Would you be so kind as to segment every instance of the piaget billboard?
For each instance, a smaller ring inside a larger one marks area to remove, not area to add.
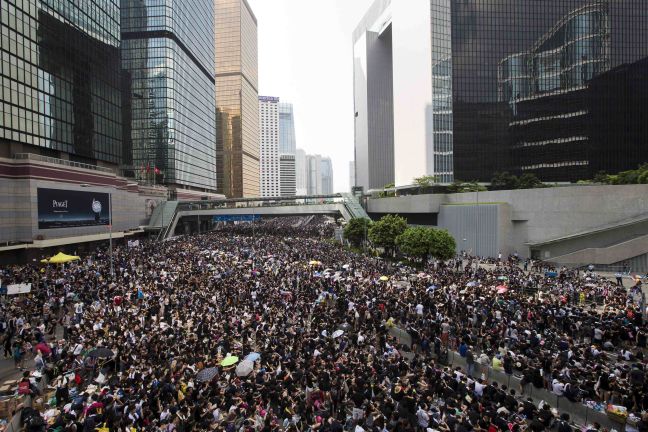
[[[63,228],[89,226],[110,225],[109,210],[109,194],[104,193],[43,188],[38,188],[37,192],[38,208],[38,229],[44,229]]]

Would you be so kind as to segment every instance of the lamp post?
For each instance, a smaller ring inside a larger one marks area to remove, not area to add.
[[[110,266],[110,270],[111,278],[114,278],[114,263],[113,259],[112,224],[112,192],[109,192],[109,225],[108,223],[109,231],[109,248]],[[80,186],[84,188],[91,187],[93,185],[87,184],[81,184]]]

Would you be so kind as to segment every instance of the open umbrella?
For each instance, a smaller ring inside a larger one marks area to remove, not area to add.
[[[339,337],[344,334],[344,331],[342,330],[337,330],[333,332],[332,336],[334,339]]]
[[[220,362],[221,366],[227,367],[232,365],[238,362],[239,358],[236,356],[227,356]]]
[[[504,276],[500,276],[496,279],[502,281],[508,280],[508,277]]]
[[[252,361],[248,360],[244,360],[239,364],[238,364],[235,370],[236,375],[240,377],[244,377],[248,375],[252,372],[254,368],[254,364]]]
[[[113,351],[107,348],[101,347],[100,347],[90,351],[87,355],[88,357],[103,358],[112,358],[114,355]]]
[[[422,272],[421,271],[418,275],[419,278],[426,278],[428,275],[426,273]]]
[[[347,269],[351,266],[348,264],[346,264],[341,267],[346,270]]]
[[[469,287],[473,287],[477,286],[477,282],[475,281],[472,281],[468,282],[466,286]]]
[[[210,367],[202,370],[197,373],[196,377],[196,381],[203,382],[208,382],[212,380],[218,373],[218,369],[214,367]]]
[[[65,254],[61,252],[59,252],[59,253],[51,257],[47,262],[51,264],[60,264],[78,260],[82,259],[78,256],[74,256]],[[42,262],[45,260],[41,261]]]
[[[315,260],[311,260],[309,263],[309,265],[317,265],[322,264],[319,261]]]
[[[381,281],[387,281],[389,278],[386,276],[382,276],[378,279]]]
[[[506,286],[502,285],[496,287],[498,295],[499,294],[507,293],[508,289]]]
[[[261,356],[260,354],[256,352],[253,352],[249,354],[244,358],[245,361],[249,361],[253,362],[259,359]]]

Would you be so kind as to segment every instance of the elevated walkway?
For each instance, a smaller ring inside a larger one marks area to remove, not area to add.
[[[182,218],[189,218],[197,220],[200,226],[200,220],[204,221],[217,216],[230,216],[253,220],[259,216],[299,216],[328,215],[336,217],[341,217],[347,220],[358,217],[369,217],[352,194],[333,194],[331,195],[303,196],[284,198],[260,198],[230,199],[211,201],[168,202],[163,206],[158,206],[152,215],[149,230],[159,230],[158,240],[162,240],[173,236]]]

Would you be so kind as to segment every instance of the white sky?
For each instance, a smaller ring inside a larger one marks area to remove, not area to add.
[[[349,191],[349,161],[353,160],[354,133],[353,124],[353,86],[352,33],[373,0],[248,0],[258,20],[259,74],[259,95],[278,96],[283,101],[293,103],[294,107],[297,147],[303,149],[308,153],[332,157],[334,171],[334,191],[339,192]]]

